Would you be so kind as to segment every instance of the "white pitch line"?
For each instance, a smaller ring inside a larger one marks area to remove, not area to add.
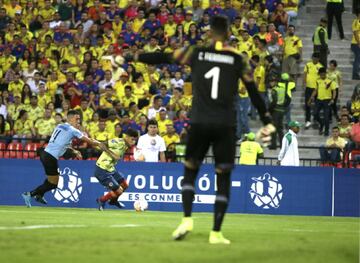
[[[130,224],[126,224],[120,225],[122,224],[118,224],[114,225],[110,225],[109,227],[114,228],[130,228],[135,227],[139,227],[142,225]]]
[[[30,225],[28,226],[16,226],[4,227],[0,227],[0,230],[28,230],[41,229],[58,228],[79,228],[88,227],[85,225]]]

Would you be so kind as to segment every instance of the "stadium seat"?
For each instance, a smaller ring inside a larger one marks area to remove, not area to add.
[[[37,143],[29,143],[25,146],[23,154],[23,158],[26,159],[30,158],[31,159],[35,159],[37,156],[37,149],[38,149],[40,145]]]
[[[4,158],[6,149],[6,143],[2,142],[0,142],[0,158]]]
[[[7,150],[5,154],[5,158],[22,158],[22,144],[17,142],[12,142],[14,143],[9,143],[7,147]]]
[[[357,168],[357,167],[360,163],[360,161],[358,160],[360,157],[360,150],[356,149],[357,150],[351,150],[353,151],[349,152],[347,160],[348,164],[348,167],[351,168]]]

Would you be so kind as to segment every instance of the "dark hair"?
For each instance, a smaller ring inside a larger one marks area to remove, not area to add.
[[[254,55],[251,57],[251,61],[252,60],[258,63],[260,61],[260,57],[258,55]]]
[[[265,61],[266,59],[269,63],[273,63],[273,59],[272,55],[268,55],[265,57]]]
[[[294,28],[294,31],[296,27],[294,26],[296,25],[291,24],[287,27],[290,28],[290,27]]]
[[[337,61],[335,60],[332,60],[328,63],[335,65],[333,66],[337,67]]]
[[[133,106],[134,105],[138,105],[134,102],[130,102],[129,104],[129,108]]]
[[[151,119],[150,121],[149,119],[148,126],[153,125],[154,125],[158,126],[158,122],[154,119]]]
[[[27,111],[23,109],[21,110],[20,110],[19,114],[18,119],[21,119],[23,115],[27,113]]]
[[[339,127],[337,126],[335,126],[331,129],[334,130],[336,129],[339,130]]]
[[[125,134],[131,137],[138,137],[138,131],[134,129],[130,128],[128,128]]]
[[[79,112],[76,110],[69,110],[67,114],[67,117],[71,117],[75,115],[79,115]]]
[[[5,126],[6,122],[5,124],[5,119],[3,115],[1,113],[0,115],[0,119],[2,119],[0,126],[0,133],[4,133],[5,131]]]
[[[216,15],[214,16],[213,16],[210,22],[210,27],[213,32],[218,35],[222,36],[226,39],[227,37],[229,25],[229,22],[227,17],[222,15]]]
[[[324,67],[320,67],[322,68],[319,68],[318,72],[319,74],[324,73],[326,73],[326,68]]]

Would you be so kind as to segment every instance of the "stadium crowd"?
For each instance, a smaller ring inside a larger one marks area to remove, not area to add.
[[[102,141],[121,136],[129,127],[138,130],[140,135],[147,134],[147,121],[155,118],[158,123],[159,135],[163,137],[170,153],[175,151],[173,143],[184,142],[189,124],[188,114],[191,108],[191,67],[172,64],[154,66],[125,61],[127,54],[137,52],[172,52],[176,49],[193,45],[206,45],[210,42],[209,25],[211,17],[218,14],[226,15],[231,23],[229,43],[247,58],[259,91],[271,110],[274,122],[279,131],[272,141],[271,148],[276,148],[283,135],[283,124],[291,120],[291,92],[295,90],[299,72],[298,65],[302,58],[302,42],[295,29],[299,0],[140,0],[58,0],[1,0],[0,5],[0,136],[9,136],[26,144],[30,140],[45,142],[57,124],[63,122],[69,109],[77,109],[82,117],[80,129],[94,139]],[[319,133],[329,136],[329,119],[339,120],[339,134],[347,140],[352,140],[352,123],[358,122],[360,113],[360,87],[356,87],[350,102],[337,113],[338,89],[342,88],[341,74],[334,59],[327,65],[320,64],[321,52],[314,52],[312,59],[305,65],[303,86],[306,90],[306,128],[312,128],[312,122],[320,122]],[[250,132],[249,117],[257,118],[244,86],[240,81],[239,85],[237,138],[241,139]],[[97,156],[94,152],[89,152],[86,145],[73,142],[82,151],[85,158]],[[314,117],[311,110],[313,101],[317,102]],[[314,43],[322,40],[315,35]]]

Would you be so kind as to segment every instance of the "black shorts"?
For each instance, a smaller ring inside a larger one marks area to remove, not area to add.
[[[58,168],[58,160],[46,151],[42,151],[40,154],[40,159],[44,168],[46,175],[52,176],[59,175]]]
[[[222,167],[226,168],[230,166],[232,168],[234,165],[235,152],[236,146],[236,142],[235,127],[219,125],[209,124],[191,124],[188,136],[186,151],[186,160],[192,160],[201,164],[205,156],[208,151],[210,145],[214,146],[213,147],[213,153],[215,157],[215,166],[220,168]]]

